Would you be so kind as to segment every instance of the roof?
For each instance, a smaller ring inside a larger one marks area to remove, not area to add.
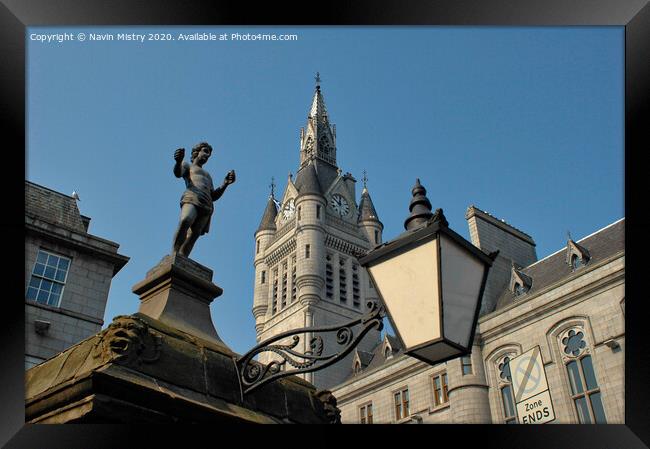
[[[313,97],[312,104],[310,109],[309,116],[317,119],[317,122],[329,124],[329,120],[323,96],[319,86],[317,86]]]
[[[371,220],[379,222],[378,216],[376,210],[372,201],[369,192],[365,186],[362,191],[361,197],[359,205],[359,216],[358,220],[359,222],[367,220]]]
[[[567,263],[565,255],[566,247],[549,256],[517,271],[532,279],[532,286],[525,295],[529,296],[576,274]],[[585,268],[604,260],[624,250],[625,218],[616,222],[579,241],[581,246],[589,251],[590,259]],[[517,298],[507,287],[497,301],[496,311],[516,302]]]
[[[373,353],[360,350],[355,351],[359,357],[360,360],[363,367],[364,367],[368,366],[374,355]]]
[[[270,194],[263,216],[256,232],[259,232],[263,230],[276,230],[275,220],[277,215],[277,210],[274,198]]]
[[[294,184],[298,191],[299,195],[312,194],[322,195],[322,190],[313,161],[310,161],[307,165],[303,167],[297,172]]]
[[[362,375],[366,372],[382,366],[389,360],[385,358],[383,353],[384,341],[387,340],[392,349],[392,358],[403,354],[403,348],[396,337],[388,334],[385,334],[384,338],[378,342],[378,344],[369,352],[357,350],[356,352],[360,357],[362,365]],[[348,379],[354,377],[354,373],[351,369]]]
[[[25,212],[28,216],[46,221],[59,226],[82,233],[86,233],[86,228],[75,199],[69,196],[29,181],[25,181]]]

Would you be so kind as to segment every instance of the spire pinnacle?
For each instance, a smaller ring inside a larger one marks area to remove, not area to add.
[[[320,89],[320,86],[321,80],[319,72],[316,72],[315,80],[316,84],[316,89]]]
[[[368,178],[367,177],[367,173],[365,169],[363,171],[363,177],[362,179],[363,183],[363,187],[366,191],[367,189],[367,182]]]
[[[271,178],[271,183],[269,186],[271,190],[270,193],[269,197],[271,198],[275,198],[274,197],[275,184],[274,177]]]

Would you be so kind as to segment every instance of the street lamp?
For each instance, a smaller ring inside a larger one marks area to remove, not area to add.
[[[387,315],[406,353],[429,364],[435,364],[470,353],[487,274],[497,253],[487,255],[449,228],[441,209],[431,212],[431,205],[418,179],[412,191],[413,197],[409,206],[411,213],[404,223],[406,231],[395,239],[379,246],[358,260],[367,269],[380,297],[380,303],[368,302],[366,315],[353,321],[335,326],[297,329],[283,333],[262,342],[236,360],[236,364],[242,397],[263,385],[285,376],[316,371],[336,363],[352,351],[372,327],[381,331],[383,318]],[[272,352],[279,358],[265,365],[255,361],[254,357],[263,352]],[[299,334],[312,335],[305,353],[296,352],[300,340]],[[336,333],[336,344],[334,348],[327,347],[321,334]],[[292,344],[278,344],[292,336]]]
[[[487,255],[449,228],[441,209],[431,212],[431,205],[426,196],[426,190],[418,180],[412,191],[413,197],[410,204],[411,215],[405,220],[406,231],[395,239],[379,246],[360,260],[360,264],[367,269],[382,301],[391,324],[407,354],[433,365],[471,352],[471,348],[488,271],[496,254]]]

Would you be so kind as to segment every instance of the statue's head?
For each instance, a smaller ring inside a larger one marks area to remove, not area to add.
[[[193,162],[201,150],[201,149],[205,149],[211,156],[212,150],[212,149],[211,145],[206,142],[200,142],[193,147],[191,153],[191,161]]]

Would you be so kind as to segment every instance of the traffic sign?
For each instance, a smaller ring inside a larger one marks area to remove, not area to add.
[[[515,403],[519,403],[548,389],[546,377],[541,355],[540,346],[536,347],[517,357],[513,358],[510,362],[510,367]]]
[[[542,359],[540,346],[536,346],[525,353],[509,361],[513,391],[517,412],[520,424],[543,424],[554,420],[555,416],[545,371]]]
[[[549,391],[548,390],[516,404],[518,418],[521,424],[541,424],[549,422],[555,419],[554,411]]]

